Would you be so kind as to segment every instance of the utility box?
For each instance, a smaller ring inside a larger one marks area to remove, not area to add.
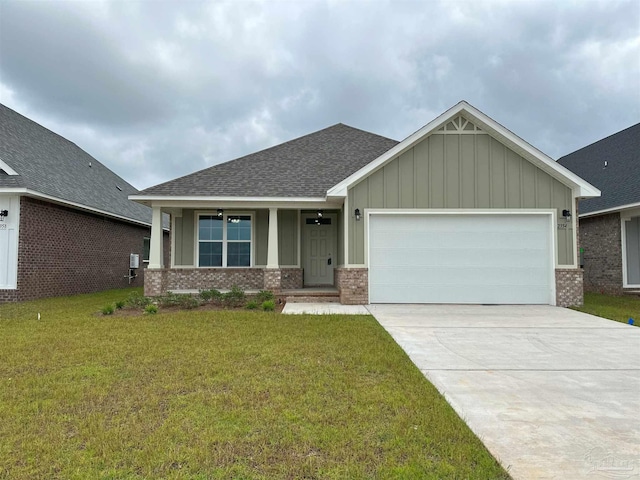
[[[134,253],[130,254],[130,264],[129,268],[132,269],[138,269],[139,267],[139,254],[132,254]]]

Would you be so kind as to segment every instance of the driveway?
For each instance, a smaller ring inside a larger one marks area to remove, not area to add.
[[[371,305],[368,309],[404,350],[515,479],[640,478],[640,328],[561,308],[547,306],[385,305]]]

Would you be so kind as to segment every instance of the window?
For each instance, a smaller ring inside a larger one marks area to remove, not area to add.
[[[150,253],[150,237],[144,237],[143,240],[143,262],[149,263]]]
[[[203,267],[251,267],[252,215],[230,215],[225,214],[221,216],[213,215],[199,215],[198,220],[198,266]]]

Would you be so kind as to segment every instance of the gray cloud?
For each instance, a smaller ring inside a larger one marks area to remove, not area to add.
[[[140,189],[340,122],[398,139],[405,137],[463,98],[554,158],[563,155],[640,121],[640,6],[635,2],[445,2],[106,2],[5,2],[0,3],[0,94],[2,102],[79,144]]]

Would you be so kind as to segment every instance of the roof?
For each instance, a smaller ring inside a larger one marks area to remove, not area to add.
[[[326,195],[330,197],[346,196],[346,190],[414,146],[426,137],[439,129],[448,122],[457,116],[461,115],[536,166],[572,189],[577,197],[594,197],[600,195],[600,191],[592,185],[569,170],[560,165],[551,158],[525,141],[497,122],[465,101],[461,101],[395,146],[375,160],[330,189]]]
[[[639,123],[565,156],[559,159],[558,162],[597,187],[603,192],[601,197],[581,201],[579,209],[581,215],[589,213],[609,210],[628,205],[640,203],[640,123]]]
[[[143,205],[128,200],[128,195],[139,193],[136,189],[97,160],[73,143],[0,103],[0,190],[11,189],[19,189],[28,194],[38,194],[55,201],[59,201],[83,208],[94,210],[139,223],[151,224],[151,209]]]
[[[166,196],[241,197],[285,197],[289,198],[324,197],[330,188],[375,159],[398,143],[394,140],[348,126],[341,123],[279,145],[154,186],[139,193],[144,196]]]

